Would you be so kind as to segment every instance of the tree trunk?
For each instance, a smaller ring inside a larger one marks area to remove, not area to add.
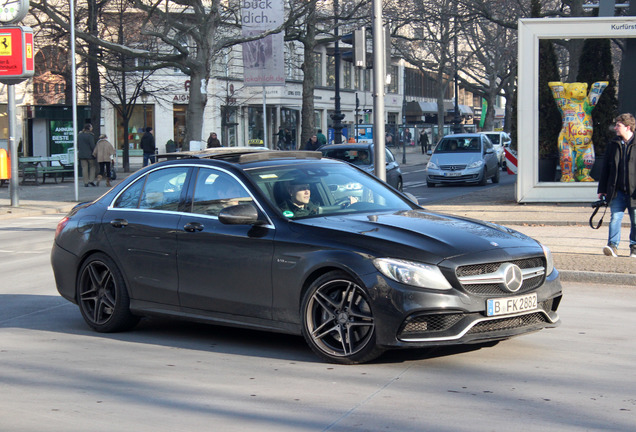
[[[315,83],[315,56],[314,51],[316,43],[315,36],[315,24],[316,20],[315,11],[315,3],[312,3],[308,11],[306,37],[304,41],[304,62],[302,68],[303,72],[303,89],[301,115],[301,135],[300,142],[297,148],[301,148],[308,141],[315,131],[314,99]]]
[[[91,109],[91,123],[93,126],[93,132],[96,138],[101,134],[100,126],[101,122],[101,102],[102,98],[101,91],[101,84],[97,61],[99,50],[98,46],[93,43],[88,43],[88,52],[89,56],[87,60],[88,74],[88,78],[90,86],[89,104]],[[99,8],[95,0],[88,0],[88,32],[93,36],[98,37],[98,28],[97,19],[99,12]]]

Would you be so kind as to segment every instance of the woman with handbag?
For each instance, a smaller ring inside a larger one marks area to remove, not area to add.
[[[112,144],[107,139],[107,135],[104,134],[100,135],[93,153],[97,161],[99,168],[99,174],[96,178],[98,187],[100,182],[104,177],[106,180],[106,186],[111,188],[111,160],[114,167],[114,163],[116,152]]]

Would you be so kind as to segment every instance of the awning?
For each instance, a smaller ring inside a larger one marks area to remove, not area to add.
[[[474,114],[471,107],[470,107],[466,105],[460,105],[462,104],[458,105],[459,111],[459,113],[463,116],[467,116],[471,117],[475,115]],[[454,113],[454,104],[451,104],[450,108],[447,109],[447,113]]]
[[[407,103],[406,108],[406,115],[413,116],[421,116],[427,114],[437,114],[437,102],[420,102],[412,101]]]

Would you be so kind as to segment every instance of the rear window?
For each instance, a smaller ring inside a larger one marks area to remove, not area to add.
[[[372,157],[370,153],[367,149],[337,148],[339,149],[332,149],[324,150],[323,153],[324,156],[348,162],[352,164],[361,166],[366,165],[372,165]]]

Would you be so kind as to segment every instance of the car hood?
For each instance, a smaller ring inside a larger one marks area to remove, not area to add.
[[[507,255],[510,248],[531,248],[541,251],[539,243],[523,234],[508,228],[491,223],[421,210],[412,210],[381,214],[357,214],[300,220],[295,222],[303,225],[332,231],[332,237],[350,246],[354,245],[366,248],[373,254],[414,259],[436,264],[443,260],[466,255],[479,254],[490,251],[495,251],[492,255]],[[337,236],[333,236],[333,231],[338,231]],[[324,236],[324,231],[318,234]]]
[[[474,162],[482,159],[481,153],[442,153],[438,154],[432,154],[431,161],[438,165],[468,165]]]

